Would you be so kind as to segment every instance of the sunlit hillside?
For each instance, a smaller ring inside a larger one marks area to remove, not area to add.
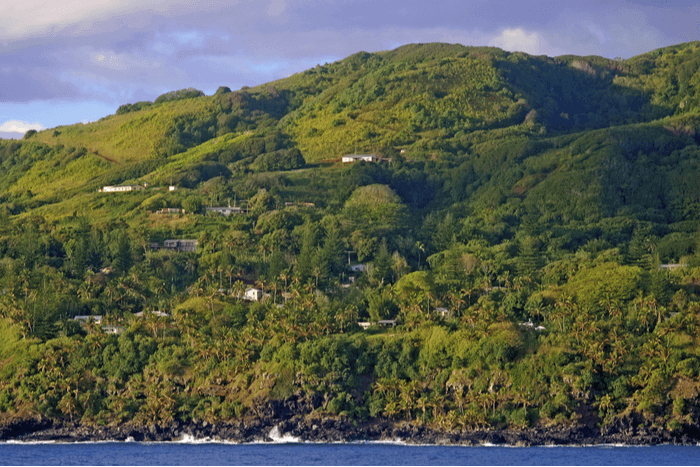
[[[573,430],[629,436],[630,426],[657,442],[698,442],[700,403],[700,183],[700,42],[659,49],[627,60],[569,56],[549,57],[446,44],[414,44],[379,53],[361,53],[274,82],[233,91],[223,86],[211,97],[191,88],[163,94],[153,102],[126,103],[101,121],[26,133],[24,140],[0,142],[0,427],[59,422],[71,426],[145,429],[240,422],[243,427],[315,426],[318,420],[350,427],[390,426],[449,434],[486,430]],[[367,160],[340,158],[361,153]]]

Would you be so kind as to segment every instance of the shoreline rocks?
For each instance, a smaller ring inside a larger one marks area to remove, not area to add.
[[[435,430],[424,425],[393,421],[383,418],[360,421],[339,417],[324,417],[315,412],[322,404],[318,394],[307,397],[294,397],[281,401],[276,400],[258,401],[255,408],[241,418],[227,422],[209,423],[203,420],[175,421],[164,426],[157,424],[139,425],[129,422],[114,426],[85,425],[77,422],[39,417],[7,419],[0,425],[0,441],[106,442],[111,441],[183,442],[199,440],[226,441],[240,443],[263,442],[392,442],[399,441],[409,444],[478,446],[487,444],[517,446],[622,444],[627,445],[694,444],[700,443],[700,425],[693,423],[673,432],[648,424],[629,416],[617,419],[602,429],[590,424],[567,426],[537,426],[525,429],[486,429],[459,431]]]
[[[679,444],[697,444],[700,439],[697,428],[672,433],[658,428],[644,428],[633,431],[627,430],[623,431],[614,426],[601,430],[584,426],[564,427],[537,427],[520,430],[504,429],[498,430],[450,431],[434,430],[424,426],[393,422],[385,419],[357,422],[335,418],[310,419],[298,414],[285,419],[267,418],[250,418],[224,423],[211,424],[204,421],[174,422],[165,426],[156,425],[136,426],[129,423],[117,426],[88,426],[73,422],[44,419],[25,419],[12,422],[0,427],[0,441],[10,440],[32,442],[49,441],[70,443],[77,442],[139,441],[154,442],[168,442],[204,440],[244,443],[259,442],[356,442],[369,441],[404,442],[408,444],[479,446],[484,445],[531,446],[554,445],[594,445],[611,444],[634,445]]]

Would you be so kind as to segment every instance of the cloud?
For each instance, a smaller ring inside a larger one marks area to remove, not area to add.
[[[11,120],[20,121],[20,123],[31,122],[38,122],[47,129],[61,125],[71,124],[85,120],[95,120],[115,112],[120,104],[103,102],[94,100],[84,100],[76,101],[53,99],[55,100],[37,100],[29,102],[15,103],[0,102],[0,122]],[[129,102],[134,102],[142,99],[124,100],[120,103]],[[15,133],[21,137],[22,133]]]
[[[276,17],[281,15],[286,9],[286,4],[285,0],[273,0],[266,9],[265,12],[267,15]]]
[[[601,44],[605,44],[609,39],[608,35],[603,28],[595,24],[589,24],[587,27],[588,31],[598,39]]]
[[[498,47],[508,51],[518,51],[527,53],[533,55],[540,55],[545,53],[549,49],[547,41],[537,32],[528,32],[522,28],[514,28],[512,29],[504,29],[499,34],[490,41],[490,45]]]
[[[0,89],[0,102],[27,102],[33,100],[39,100],[59,98],[76,98],[80,93],[74,86],[59,79],[56,75],[56,70],[40,66],[36,67],[20,66],[14,67],[3,67],[0,71],[0,81],[2,85]]]
[[[696,38],[700,7],[650,1],[624,0],[574,4],[560,0],[531,0],[514,3],[508,0],[443,0],[431,3],[420,0],[206,0],[199,2],[182,0],[25,0],[0,2],[0,110],[2,119],[40,121],[53,125],[58,121],[43,114],[7,113],[3,108],[29,106],[34,102],[63,102],[77,107],[88,100],[98,109],[86,116],[76,110],[76,122],[126,102],[153,100],[163,92],[192,86],[210,93],[222,84],[234,88],[257,85],[296,73],[320,63],[336,61],[362,50],[370,52],[392,49],[408,43],[446,42],[477,46],[488,45],[540,55],[578,54],[628,57],[656,48]]]
[[[53,0],[49,2],[42,0],[24,0],[20,2],[14,2],[0,9],[0,25],[1,37],[7,41],[18,40],[29,37],[61,35],[66,32],[70,35],[82,35],[86,33],[99,33],[127,24],[137,25],[139,21],[134,21],[132,16],[140,15],[145,20],[154,15],[193,9],[187,8],[184,0],[173,1],[151,0]],[[101,30],[95,30],[94,24],[103,22]]]
[[[19,133],[25,133],[29,130],[33,129],[38,131],[46,128],[38,122],[32,123],[16,120],[11,120],[3,123],[0,127],[0,132]]]

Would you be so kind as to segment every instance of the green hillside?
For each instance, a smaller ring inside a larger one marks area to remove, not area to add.
[[[233,91],[222,86],[212,97],[190,88],[165,94],[154,101],[126,104],[100,121],[28,133],[23,141],[0,141],[0,421],[35,416],[100,425],[204,420],[213,423],[254,416],[264,401],[306,396],[324,401],[307,416],[426,425],[441,430],[546,426],[635,426],[698,437],[700,350],[696,331],[700,321],[700,94],[700,42],[659,49],[627,60],[569,56],[549,57],[446,44],[415,44],[373,54],[363,52],[265,85]],[[168,239],[198,240],[194,253],[163,248]],[[340,163],[341,156],[354,153],[378,155],[377,162]],[[103,186],[120,184],[141,185],[146,189],[125,193],[99,192]],[[254,286],[268,294],[263,301],[244,301],[243,292]],[[212,206],[242,208],[227,218],[205,209]],[[102,315],[104,322],[80,325],[75,315]],[[155,310],[169,314],[136,318],[138,312]],[[375,324],[384,319],[397,321],[390,330]],[[357,322],[376,323],[364,331]]]

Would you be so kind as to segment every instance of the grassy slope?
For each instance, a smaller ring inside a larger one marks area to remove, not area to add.
[[[176,102],[156,105],[140,111],[121,115],[112,115],[91,123],[63,126],[39,132],[36,138],[40,141],[53,145],[62,144],[66,146],[83,146],[90,152],[98,154],[111,161],[122,162],[143,160],[155,157],[157,145],[165,140],[168,132],[179,118],[186,118],[205,113],[212,113],[213,98],[200,98],[198,99],[188,99]]]
[[[602,204],[599,167],[612,157],[630,156],[632,149],[627,137],[614,143],[617,133],[644,139],[647,135],[691,138],[698,127],[696,113],[700,105],[695,93],[700,55],[697,42],[661,49],[619,63],[598,57],[533,57],[519,53],[511,54],[492,48],[472,48],[442,44],[412,45],[376,54],[358,53],[347,59],[259,87],[225,95],[229,106],[219,95],[166,103],[85,125],[79,124],[39,132],[35,139],[62,150],[30,163],[3,186],[16,197],[30,189],[34,200],[60,205],[40,210],[50,217],[87,209],[108,216],[114,206],[105,206],[96,195],[83,198],[104,184],[143,181],[164,184],[172,174],[195,166],[228,147],[243,144],[250,134],[245,128],[261,131],[251,122],[234,130],[223,126],[213,131],[223,135],[170,156],[157,152],[173,138],[174,128],[189,120],[216,121],[226,115],[263,115],[265,126],[285,132],[302,151],[308,162],[335,160],[344,153],[406,149],[408,158],[441,157],[452,152],[471,164],[477,174],[493,179],[477,195],[500,183],[524,199],[532,194],[538,203],[580,202],[578,219],[616,211]],[[569,183],[575,179],[587,181],[581,192],[599,191],[596,199],[541,200],[549,187]],[[286,195],[318,198],[317,190],[310,191],[303,172],[291,176],[292,186],[285,189]],[[78,157],[64,156],[80,146],[89,152]],[[667,118],[646,128],[633,126],[659,118]],[[508,172],[507,167],[516,164],[523,173]],[[587,131],[612,126],[610,130]],[[638,150],[654,150],[643,145]]]

